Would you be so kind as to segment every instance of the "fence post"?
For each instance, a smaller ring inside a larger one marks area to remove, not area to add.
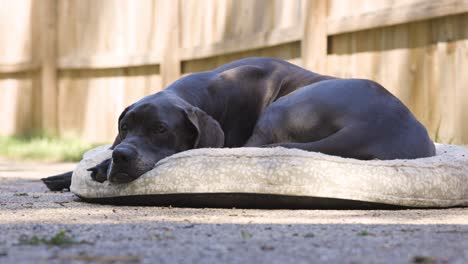
[[[164,30],[164,41],[160,69],[162,88],[164,88],[176,80],[181,77],[180,45],[180,0],[174,0],[170,1],[166,0],[161,2],[161,7],[164,11],[165,21],[167,25]]]
[[[328,0],[305,0],[305,11],[303,23],[303,35],[301,43],[301,49],[303,64],[305,68],[318,73],[326,74],[327,70],[327,12]]]
[[[57,74],[57,20],[58,4],[57,0],[42,0],[40,6],[40,44],[41,64],[40,76],[41,98],[41,126],[44,131],[50,132],[56,134],[58,131],[58,118],[57,111],[58,107]]]

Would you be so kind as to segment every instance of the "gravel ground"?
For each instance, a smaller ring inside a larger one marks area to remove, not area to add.
[[[461,208],[437,210],[272,210],[216,209],[194,209],[188,208],[107,206],[82,203],[71,193],[49,192],[39,180],[42,177],[72,169],[75,164],[53,164],[23,163],[0,160],[0,263],[468,263],[468,209]]]

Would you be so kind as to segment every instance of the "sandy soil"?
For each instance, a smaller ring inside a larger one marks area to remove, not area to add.
[[[230,209],[204,209],[153,207],[119,207],[82,203],[71,193],[49,192],[39,180],[39,178],[73,169],[74,164],[48,164],[13,162],[0,159],[0,263],[440,263],[468,263],[468,208],[459,208],[439,210],[399,210],[395,211],[375,210],[258,210]]]

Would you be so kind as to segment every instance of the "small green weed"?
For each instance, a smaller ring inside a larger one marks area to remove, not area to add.
[[[365,230],[363,231],[362,231],[356,234],[359,236],[373,236],[375,235]]]
[[[250,233],[243,231],[241,231],[241,234],[242,238],[246,239],[251,238],[252,238],[253,235]]]
[[[67,231],[61,230],[63,231],[60,231],[50,238],[44,237],[39,238],[35,235],[31,237],[24,236],[20,237],[19,242],[20,244],[25,245],[34,245],[34,246],[38,245],[59,246],[63,246],[84,243],[81,241],[77,241],[74,237],[67,235]]]
[[[412,262],[415,263],[429,264],[433,264],[437,263],[437,259],[433,258],[434,257],[422,256],[415,256],[412,258]]]
[[[173,236],[167,235],[155,234],[151,236],[153,237],[152,238],[156,240],[172,240],[176,238]]]

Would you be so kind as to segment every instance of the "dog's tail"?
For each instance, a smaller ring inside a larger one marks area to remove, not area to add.
[[[41,179],[48,189],[52,191],[60,191],[64,189],[70,189],[72,175],[72,171],[65,173]]]

